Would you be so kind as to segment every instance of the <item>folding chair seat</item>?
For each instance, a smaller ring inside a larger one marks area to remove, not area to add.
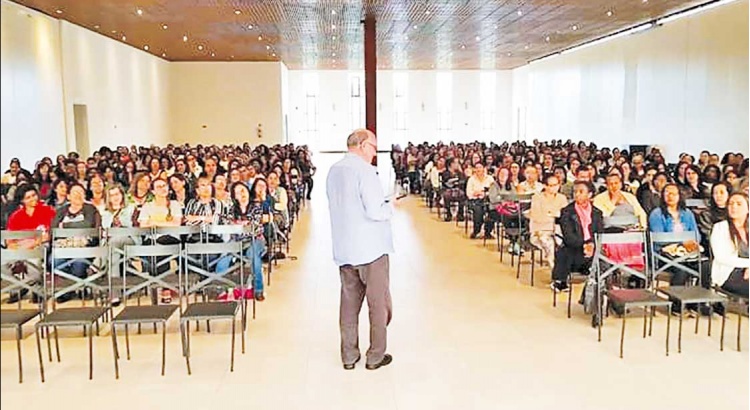
[[[21,340],[23,336],[22,326],[42,314],[42,307],[44,302],[43,285],[33,280],[27,276],[19,278],[6,271],[4,266],[1,270],[2,278],[0,282],[0,293],[4,295],[17,293],[24,289],[32,294],[37,295],[42,302],[34,308],[22,308],[20,296],[17,309],[0,309],[0,328],[7,329],[14,329],[18,359],[19,383],[23,383],[23,370]],[[5,264],[21,261],[32,263],[41,260],[40,267],[46,266],[46,251],[44,247],[39,246],[33,249],[0,249],[0,260]],[[40,272],[40,280],[44,279],[44,269]]]
[[[694,278],[699,286],[680,286],[658,287],[657,291],[680,305],[678,333],[678,353],[681,353],[683,319],[685,314],[685,307],[689,304],[706,304],[709,308],[709,313],[712,313],[712,304],[719,303],[726,308],[728,300],[723,296],[710,289],[703,288],[701,284],[703,275],[702,269],[702,258],[699,252],[670,258],[661,252],[662,247],[667,244],[680,243],[687,241],[693,241],[698,242],[698,235],[696,231],[678,232],[662,233],[652,232],[649,237],[649,248],[652,260],[651,265],[655,276],[670,270],[675,270],[683,272],[690,277]],[[720,349],[723,349],[723,336],[726,314],[722,318],[722,332]],[[708,336],[711,334],[712,315],[709,315],[708,324]],[[695,333],[698,333],[700,315],[696,316]],[[687,264],[695,264],[696,269]],[[685,283],[690,284],[693,280],[689,280]]]
[[[186,244],[183,251],[184,263],[183,274],[191,272],[201,276],[201,280],[189,286],[185,286],[183,282],[185,296],[211,286],[216,286],[236,288],[244,288],[243,266],[245,262],[242,242],[224,242],[222,243]],[[185,357],[188,374],[191,374],[190,355],[190,321],[207,320],[231,320],[232,327],[231,348],[230,371],[234,370],[234,360],[236,325],[237,312],[241,313],[241,325],[242,353],[245,349],[245,332],[246,314],[243,303],[236,301],[214,302],[210,301],[189,304],[180,314],[180,329],[182,337],[183,356]],[[237,262],[225,272],[212,272],[219,260],[212,261],[206,268],[195,262],[196,256],[212,254],[226,255],[222,257],[231,257]],[[235,271],[239,273],[239,282],[232,281],[231,276]]]
[[[595,239],[595,249],[592,267],[595,275],[596,291],[596,319],[598,334],[598,340],[601,341],[601,329],[604,317],[603,312],[603,304],[605,295],[609,302],[622,308],[622,324],[620,342],[620,357],[623,358],[625,326],[627,313],[632,308],[644,308],[644,314],[643,337],[645,338],[649,309],[651,324],[657,307],[667,307],[671,312],[671,302],[658,297],[651,288],[652,283],[646,253],[646,245],[645,232],[634,232],[596,234]],[[610,245],[639,244],[643,263],[643,272],[631,267],[632,260],[621,260],[610,257],[605,250]],[[646,283],[646,289],[619,289],[615,288],[605,289],[607,280],[617,273],[628,274],[643,279]],[[669,355],[669,338],[670,316],[668,313],[667,318],[666,347],[666,354]],[[651,335],[651,325],[647,334]]]
[[[173,245],[130,245],[125,247],[124,268],[117,284],[122,286],[121,289],[123,308],[111,321],[112,328],[111,333],[114,359],[115,375],[119,380],[119,351],[117,341],[117,325],[123,325],[125,330],[127,360],[130,360],[129,325],[153,324],[155,329],[157,324],[161,324],[162,332],[162,354],[161,375],[165,375],[166,347],[166,324],[169,319],[180,306],[174,303],[166,304],[139,305],[135,306],[128,305],[128,300],[133,296],[139,297],[141,291],[150,289],[155,290],[159,288],[168,289],[175,292],[179,295],[181,291],[179,284],[179,273],[181,269],[181,262],[180,258],[181,248],[179,244]],[[132,267],[132,262],[147,257],[157,257],[164,258],[158,263],[169,265],[166,271],[153,276],[146,272],[141,272]],[[176,263],[176,267],[171,266],[174,262]],[[178,297],[178,302],[182,299]]]
[[[52,279],[50,283],[50,291],[47,291],[47,284],[45,280],[45,299],[53,298],[51,312],[43,314],[42,318],[35,324],[35,329],[40,371],[42,382],[45,382],[40,339],[40,330],[46,330],[49,335],[49,327],[54,329],[57,361],[60,361],[59,341],[57,327],[70,327],[83,326],[84,334],[88,336],[89,352],[89,379],[93,379],[93,326],[99,331],[99,322],[110,308],[108,304],[90,307],[67,307],[58,309],[54,298],[69,292],[93,288],[97,290],[103,290],[95,283],[99,277],[109,278],[107,260],[109,249],[104,246],[77,248],[56,248],[53,244],[52,255]],[[57,259],[72,261],[86,261],[92,273],[82,279],[60,270],[64,265],[56,266]],[[57,277],[62,277],[66,279],[65,286],[62,290],[56,290]],[[52,361],[50,340],[48,335],[47,342],[49,360]],[[108,291],[108,287],[103,291]]]

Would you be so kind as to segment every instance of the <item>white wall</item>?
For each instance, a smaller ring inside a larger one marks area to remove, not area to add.
[[[169,63],[144,51],[121,43],[65,21],[61,21],[64,90],[67,133],[69,147],[75,147],[75,134],[73,110],[73,104],[87,104],[88,118],[89,147],[93,151],[101,146],[166,144],[170,137],[168,115]]]
[[[1,100],[0,139],[0,167],[5,170],[11,158],[18,157],[25,168],[32,169],[35,163],[44,156],[53,156],[66,150],[62,86],[59,25],[57,20],[3,0],[2,5],[0,32]]]
[[[52,156],[76,149],[73,104],[86,104],[88,112],[89,148],[94,150],[103,145],[167,143],[170,134],[167,119],[168,62],[147,53],[67,22],[55,19],[8,1],[2,0],[1,42],[2,64],[2,167],[6,166],[10,158],[19,157],[26,168],[31,168],[43,155]]]
[[[176,62],[169,65],[171,84],[169,98],[172,141],[178,143],[188,142],[194,144],[200,143],[225,144],[249,142],[254,145],[261,144],[271,145],[283,142],[282,125],[282,99],[281,94],[282,82],[281,63],[273,62],[257,62],[253,63],[239,62],[226,63],[222,62]],[[262,139],[257,134],[258,124],[262,124]]]
[[[596,142],[600,145],[626,147],[630,144],[659,144],[664,146],[668,159],[675,159],[680,152],[699,153],[703,148],[722,153],[728,150],[748,152],[748,1],[743,0],[684,18],[639,34],[631,35],[514,70],[514,108],[528,107],[528,117],[514,125],[514,130],[526,127],[525,139],[580,139]]]
[[[404,144],[408,141],[437,141],[437,71],[408,70],[404,71],[377,71],[377,130],[380,149],[388,149],[391,143]],[[317,71],[318,85],[318,141],[309,141],[305,132],[306,107],[305,100],[307,87],[306,80],[310,71],[290,70],[289,74],[290,92],[290,139],[298,143],[310,143],[321,150],[344,150],[346,137],[354,127],[363,125],[352,124],[350,109],[350,88],[349,77],[362,71]],[[453,82],[452,93],[452,123],[449,141],[472,141],[481,139],[480,75],[484,71],[452,71]],[[511,71],[491,71],[495,76],[495,140],[505,140],[511,137],[512,118],[511,113],[513,80]],[[404,72],[408,76],[407,89],[407,129],[404,138],[396,138],[394,102],[394,76]]]

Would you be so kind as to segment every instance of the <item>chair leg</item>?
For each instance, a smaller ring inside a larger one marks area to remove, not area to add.
[[[91,325],[88,325],[88,337],[89,359],[89,380],[93,380],[93,329],[91,329]]]
[[[573,287],[572,283],[569,283],[567,291],[568,292],[567,309],[567,318],[570,319],[571,317],[572,304],[573,292]]]
[[[652,306],[651,309],[649,323],[648,337],[652,335],[652,330],[653,320],[655,313],[656,307]]]
[[[165,375],[166,355],[166,321],[162,322],[162,358],[161,375],[163,376]]]
[[[119,379],[119,362],[118,364],[119,354],[117,344],[116,331],[116,327],[114,323],[112,323],[111,328],[111,336],[113,351],[114,364],[115,374],[116,379]]]
[[[622,320],[621,336],[620,343],[620,358],[623,358],[624,342],[625,329],[626,319],[626,315],[624,314],[623,313]]]
[[[531,255],[531,266],[530,283],[533,288],[534,286],[534,274],[535,270],[534,253],[533,249],[532,248]],[[541,256],[541,252],[540,250],[540,254]]]
[[[741,350],[741,333],[742,329],[741,325],[742,317],[741,313],[738,313],[738,317],[737,336],[737,351],[740,352]]]
[[[553,307],[556,307],[557,292],[554,290],[552,291],[553,297]]]
[[[700,311],[700,306],[698,309],[698,312],[696,316],[695,329],[694,331],[696,335],[697,333],[698,335],[700,317],[701,316]]]
[[[51,339],[49,327],[43,327],[42,330],[46,330],[47,337],[46,338],[47,344],[48,358],[49,362],[53,362],[52,354],[51,343]]]
[[[708,329],[707,334],[710,338],[711,334],[712,325],[713,313],[713,308],[711,304],[709,302],[708,307],[709,312],[708,321]]]
[[[234,368],[235,346],[236,323],[236,317],[233,317],[232,322],[231,348],[230,368],[230,372],[233,372]]]
[[[18,359],[19,379],[19,383],[23,383],[23,378],[22,355],[21,345],[22,333],[22,328],[19,324],[16,328],[16,337],[17,351]]]
[[[60,356],[59,341],[58,333],[58,329],[55,325],[54,329],[55,343],[56,354],[57,362],[59,363],[61,360]]]
[[[129,360],[131,359],[130,352],[129,335],[129,331],[128,324],[125,324],[125,330],[126,350],[126,359]]]
[[[647,329],[648,315],[649,309],[648,307],[644,307],[643,322],[643,338],[646,338],[647,333]]]
[[[681,309],[679,318],[678,335],[678,353],[681,353],[681,347],[682,333],[682,329],[684,310],[684,304],[681,303]]]
[[[671,304],[668,306],[667,319],[666,341],[666,356],[669,356],[669,339],[670,333],[671,315],[671,311],[672,307]]]
[[[721,330],[720,341],[720,351],[722,351],[723,353],[724,347],[724,340],[725,332],[726,316],[727,312],[726,309],[726,305],[723,305],[724,309],[723,308],[724,313],[722,316]]]
[[[44,384],[45,379],[44,374],[44,368],[42,355],[42,351],[40,337],[40,329],[39,327],[35,327],[35,334],[37,349],[39,365],[41,380]],[[47,340],[49,340],[49,336],[48,335]]]

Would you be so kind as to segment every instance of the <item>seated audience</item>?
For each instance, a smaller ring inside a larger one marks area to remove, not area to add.
[[[486,198],[489,190],[494,181],[493,177],[487,174],[484,164],[477,161],[474,165],[474,173],[468,180],[466,190],[466,195],[468,199],[468,205],[472,211],[473,219],[473,231],[471,235],[472,239],[477,238],[484,224],[484,234],[485,238],[490,238],[495,221],[488,217],[485,221]]]
[[[554,266],[555,259],[555,221],[560,215],[561,210],[569,204],[564,195],[559,193],[560,185],[560,178],[556,175],[548,175],[544,191],[536,194],[532,197],[529,215],[530,243],[541,250],[550,267]]]
[[[458,204],[457,219],[461,223],[464,219],[464,207],[466,203],[465,187],[467,181],[464,176],[463,172],[460,167],[460,163],[454,158],[450,158],[447,163],[448,169],[442,174],[443,194],[443,199],[445,210],[445,222],[452,221],[451,206],[454,202]]]
[[[648,217],[633,194],[622,190],[622,175],[614,170],[606,178],[607,191],[595,196],[593,202],[594,206],[601,211],[604,218],[605,229],[610,227],[606,218],[611,217],[636,217],[640,228],[645,229],[648,222]],[[630,226],[614,226],[613,228],[625,229]]]
[[[732,188],[725,182],[719,182],[712,185],[708,208],[697,215],[698,225],[702,240],[701,244],[707,249],[709,245],[709,240],[712,228],[717,223],[727,219],[727,202]]]

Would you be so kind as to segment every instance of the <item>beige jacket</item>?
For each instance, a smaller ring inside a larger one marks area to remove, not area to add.
[[[594,197],[593,204],[602,212],[604,217],[608,217],[614,212],[616,205],[611,201],[608,190]],[[621,191],[621,193],[629,204],[634,208],[635,216],[638,218],[640,226],[645,229],[648,225],[648,216],[643,209],[634,195],[625,191]]]

